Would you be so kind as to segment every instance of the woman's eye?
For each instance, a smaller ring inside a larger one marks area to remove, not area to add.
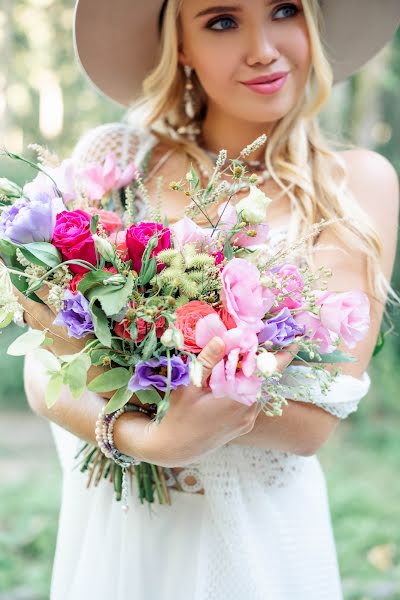
[[[280,19],[284,19],[292,17],[298,14],[299,12],[299,8],[294,4],[287,4],[287,5],[279,7],[275,12],[274,14],[274,18]]]
[[[236,28],[236,24],[234,20],[232,18],[228,17],[220,17],[219,19],[215,20],[207,25],[207,29],[208,28],[215,31],[221,31]]]

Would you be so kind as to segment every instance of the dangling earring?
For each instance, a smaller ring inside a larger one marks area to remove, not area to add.
[[[184,105],[186,116],[191,120],[193,120],[195,115],[194,103],[193,94],[193,85],[191,77],[192,73],[192,69],[189,65],[184,65],[184,70],[186,78],[185,86],[184,99]]]
[[[178,134],[187,136],[190,141],[195,141],[200,132],[198,125],[194,122],[195,112],[193,89],[192,74],[193,69],[189,65],[184,65],[184,71],[186,78],[184,95],[183,99],[184,107],[184,111],[189,121],[188,125],[183,126],[178,129]]]

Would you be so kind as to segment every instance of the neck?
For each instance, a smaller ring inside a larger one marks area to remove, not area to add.
[[[226,149],[228,153],[228,157],[232,159],[238,157],[242,149],[251,143],[257,138],[263,134],[269,135],[273,127],[274,123],[253,123],[234,119],[229,115],[222,113],[211,106],[208,107],[207,114],[202,124],[202,130],[200,143],[202,147],[213,152],[217,153],[222,149]],[[265,152],[265,146],[262,146],[248,157],[251,160],[263,160]]]

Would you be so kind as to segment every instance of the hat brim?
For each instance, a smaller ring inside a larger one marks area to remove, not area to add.
[[[77,0],[74,15],[74,46],[77,58],[84,72],[98,91],[122,106],[128,106],[141,95],[143,81],[156,64],[159,54],[159,39],[158,22],[163,0]],[[321,0],[324,19],[324,41],[333,70],[335,82],[342,81],[354,73],[386,45],[395,33],[400,21],[400,0]]]

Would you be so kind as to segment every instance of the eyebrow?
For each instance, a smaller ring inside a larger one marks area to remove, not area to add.
[[[211,14],[217,14],[225,12],[239,12],[243,9],[238,5],[231,5],[229,6],[226,5],[222,6],[214,6],[204,9],[198,13],[195,17],[196,18]],[[271,0],[269,3],[270,6],[279,3],[283,0]]]

